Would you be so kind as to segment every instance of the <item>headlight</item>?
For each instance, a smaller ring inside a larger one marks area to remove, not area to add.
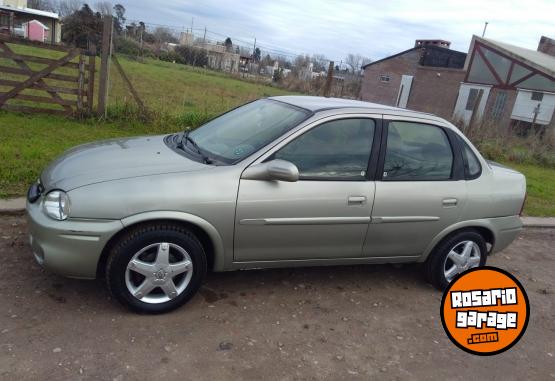
[[[65,192],[59,190],[55,190],[50,192],[45,196],[43,205],[44,211],[48,216],[54,219],[59,220],[64,220],[68,217],[69,211],[69,198]]]

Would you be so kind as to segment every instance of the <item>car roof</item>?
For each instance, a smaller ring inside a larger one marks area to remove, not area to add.
[[[333,98],[313,96],[275,96],[269,98],[296,106],[310,111],[315,112],[333,109],[354,108],[362,108],[370,110],[373,112],[393,114],[398,113],[405,114],[408,110],[412,113],[424,115],[432,115],[424,113],[391,106],[355,100],[338,98]]]

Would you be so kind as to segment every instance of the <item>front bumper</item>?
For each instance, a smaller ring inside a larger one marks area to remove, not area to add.
[[[29,241],[35,257],[38,263],[51,271],[61,275],[73,278],[92,279],[96,277],[97,266],[103,249],[110,238],[124,227],[120,220],[81,219],[68,219],[64,221],[56,221],[45,215],[42,210],[42,198],[34,203],[27,202],[26,206],[29,229]]]

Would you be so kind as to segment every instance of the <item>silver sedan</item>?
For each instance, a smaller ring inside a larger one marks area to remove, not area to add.
[[[113,296],[135,311],[164,312],[184,304],[197,292],[207,272],[276,267],[421,262],[428,280],[441,290],[463,271],[485,264],[488,254],[501,250],[513,241],[523,226],[519,217],[524,202],[526,185],[523,174],[484,159],[463,134],[447,121],[432,115],[363,102],[329,98],[285,96],[256,100],[226,113],[195,130],[163,136],[123,138],[86,144],[69,150],[50,165],[29,189],[27,207],[30,226],[30,242],[37,262],[50,270],[68,277],[88,279],[104,277]]]

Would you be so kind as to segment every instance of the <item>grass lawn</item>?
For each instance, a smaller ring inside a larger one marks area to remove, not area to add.
[[[509,163],[504,164],[521,172],[526,176],[527,184],[527,198],[524,211],[524,215],[533,216],[551,217],[555,216],[555,169],[542,167],[534,165]]]

